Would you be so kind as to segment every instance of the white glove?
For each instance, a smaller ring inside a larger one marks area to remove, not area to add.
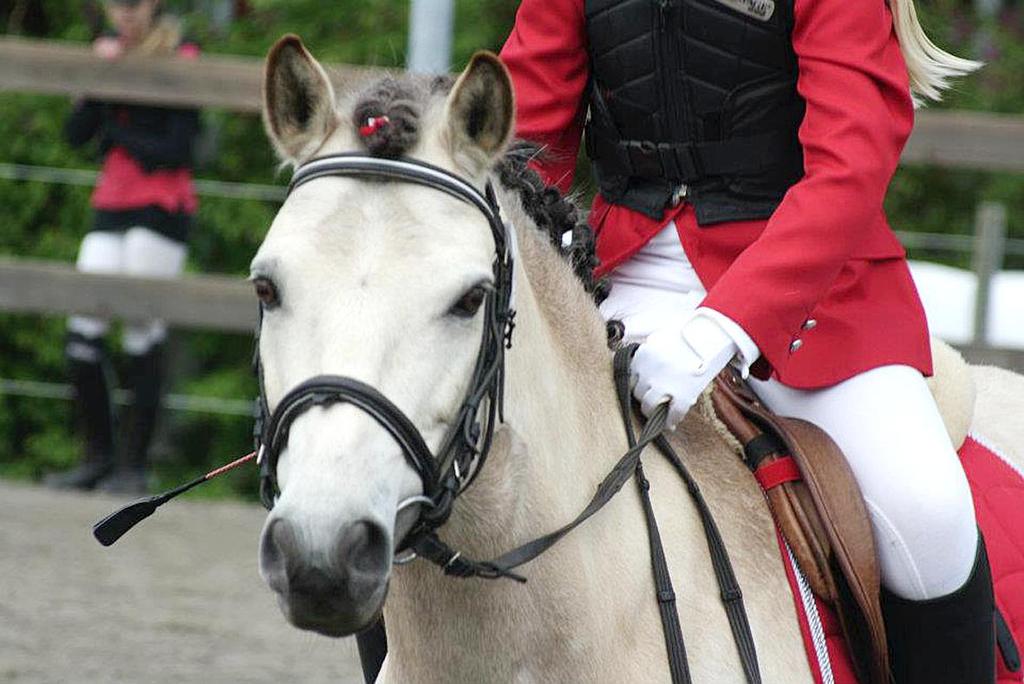
[[[643,414],[649,417],[659,404],[670,401],[666,429],[673,429],[683,418],[709,384],[741,349],[716,318],[699,311],[685,323],[666,326],[652,333],[638,349],[631,363],[631,378],[634,396],[640,401]]]

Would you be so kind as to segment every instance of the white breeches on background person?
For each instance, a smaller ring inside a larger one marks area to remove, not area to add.
[[[915,601],[945,596],[959,589],[968,580],[975,561],[978,535],[969,484],[927,384],[920,372],[910,366],[890,365],[869,370],[831,387],[813,390],[791,389],[775,379],[764,381],[749,379],[753,390],[773,412],[810,421],[825,430],[845,454],[866,501],[879,554],[883,584],[897,596]],[[627,342],[641,342],[658,327],[687,320],[706,293],[680,243],[672,222],[643,248],[643,250],[611,274],[611,294],[600,306],[603,317],[623,322]]]
[[[86,235],[81,244],[76,264],[78,269],[83,272],[127,275],[154,278],[173,278],[183,270],[187,252],[185,244],[141,226],[121,231],[91,231]],[[166,338],[166,326],[161,320],[127,321],[124,326],[122,344],[127,354],[143,355]],[[109,328],[109,321],[99,318],[73,315],[68,321],[69,330],[88,339],[97,339],[106,334]]]

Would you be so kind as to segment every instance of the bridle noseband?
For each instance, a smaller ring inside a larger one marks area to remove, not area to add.
[[[288,392],[271,413],[267,401],[257,340],[254,361],[260,385],[259,411],[254,432],[260,470],[260,497],[266,509],[273,509],[277,492],[276,469],[280,454],[287,444],[289,431],[294,420],[311,407],[347,403],[369,415],[395,439],[408,463],[422,480],[423,493],[399,503],[399,510],[422,502],[417,522],[399,545],[399,551],[417,547],[448,519],[455,498],[470,485],[483,466],[490,449],[496,422],[502,418],[505,349],[510,346],[514,326],[513,277],[515,238],[512,227],[503,220],[490,182],[483,192],[453,173],[417,160],[379,158],[356,154],[337,154],[315,159],[297,168],[289,187],[289,194],[308,182],[325,177],[342,177],[410,183],[436,189],[478,209],[488,221],[496,245],[493,265],[494,287],[486,293],[482,339],[467,392],[435,456],[416,427],[398,407],[376,389],[354,378],[330,375],[313,376]]]

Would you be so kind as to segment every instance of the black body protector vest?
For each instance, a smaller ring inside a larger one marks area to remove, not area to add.
[[[797,134],[804,112],[804,101],[796,91],[797,63],[792,44],[793,0],[586,0],[585,9],[591,71],[589,114],[586,131],[587,148],[602,195],[609,201],[660,219],[663,209],[685,200],[693,203],[700,226],[730,221],[767,218],[776,209],[786,191],[803,176],[802,151]]]

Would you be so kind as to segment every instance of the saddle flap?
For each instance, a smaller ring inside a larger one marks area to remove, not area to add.
[[[835,607],[846,638],[866,682],[890,682],[887,644],[880,603],[880,574],[870,521],[861,493],[842,452],[824,431],[805,421],[773,415],[730,368],[715,380],[712,403],[719,418],[743,445],[747,463],[763,487],[775,520],[815,593]]]

